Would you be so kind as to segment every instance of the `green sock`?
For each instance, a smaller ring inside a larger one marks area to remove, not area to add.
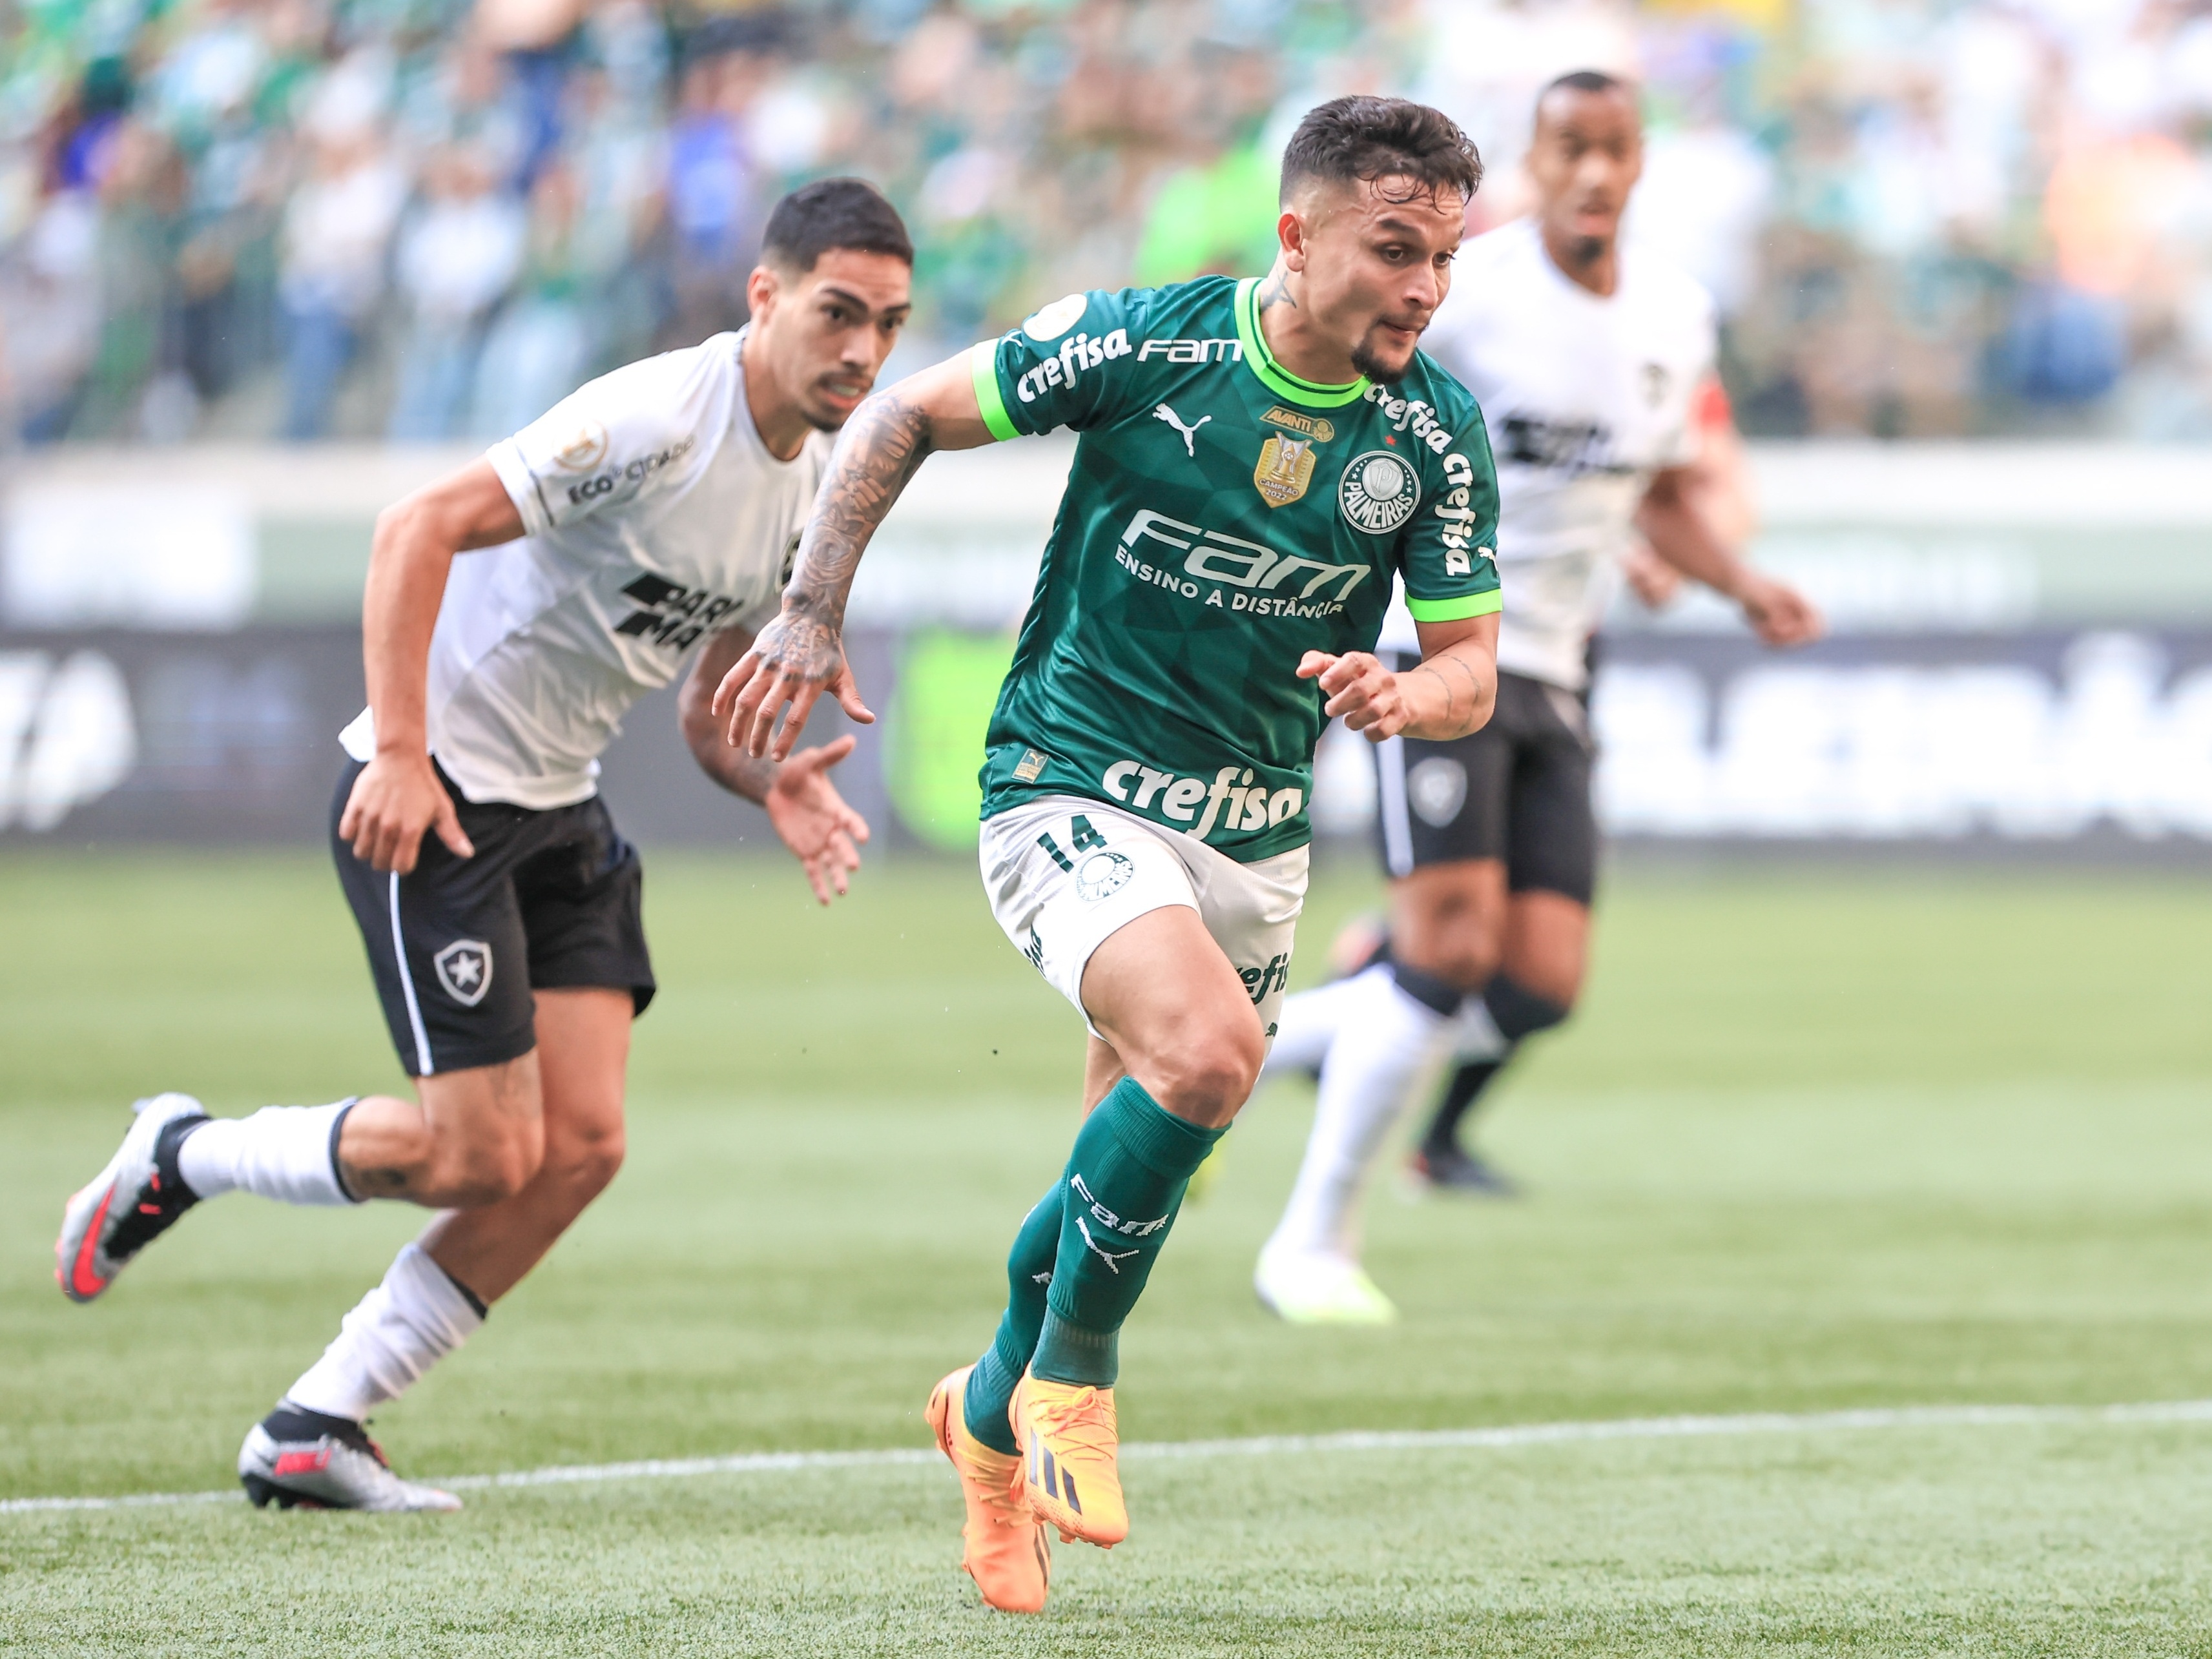
[[[1008,1259],[1009,1300],[993,1344],[975,1364],[963,1395],[963,1416],[969,1433],[985,1445],[1010,1455],[1019,1450],[1007,1416],[1012,1393],[1030,1359],[1046,1316],[1046,1297],[1062,1226],[1064,1179],[1056,1181],[1022,1223]]]
[[[1123,1078],[1091,1113],[1076,1138],[1063,1188],[1064,1212],[1042,1328],[1029,1366],[1036,1376],[1056,1382],[1108,1387],[1117,1376],[1116,1334],[1141,1293],[1153,1261],[1164,1243],[1189,1178],[1225,1130],[1200,1127],[1164,1109],[1133,1079]]]

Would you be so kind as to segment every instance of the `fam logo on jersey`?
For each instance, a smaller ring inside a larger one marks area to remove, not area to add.
[[[552,459],[555,465],[563,471],[578,473],[589,473],[601,463],[608,451],[610,440],[606,428],[596,419],[585,418],[567,440],[554,450]]]
[[[1410,520],[1420,500],[1419,483],[1413,467],[1404,459],[1384,451],[1369,451],[1355,458],[1346,468],[1338,487],[1340,503],[1345,520],[1355,528],[1372,535],[1395,532]]]
[[[1312,437],[1294,439],[1279,434],[1269,435],[1262,445],[1253,477],[1254,486],[1272,510],[1297,501],[1306,494],[1316,466]]]
[[[1647,362],[1643,366],[1642,376],[1647,404],[1656,410],[1663,403],[1670,385],[1671,376],[1667,366],[1656,362]]]
[[[1222,589],[1241,590],[1224,608],[1269,615],[1317,617],[1334,614],[1372,570],[1369,563],[1330,563],[1277,550],[1263,544],[1177,520],[1148,508],[1138,510],[1120,538],[1116,562],[1141,581],[1209,605],[1222,605]],[[1142,556],[1163,557],[1150,543],[1182,551],[1181,574],[1165,562],[1156,566]],[[1284,595],[1279,600],[1259,598],[1255,591]],[[1323,592],[1335,583],[1334,594]]]
[[[451,943],[436,953],[433,959],[436,977],[447,994],[465,1006],[474,1007],[483,1001],[491,984],[493,968],[492,950],[487,942],[462,939]]]

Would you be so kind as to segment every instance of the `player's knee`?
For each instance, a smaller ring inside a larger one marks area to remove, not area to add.
[[[441,1203],[458,1208],[482,1207],[513,1198],[536,1177],[544,1157],[543,1138],[535,1123],[476,1126],[470,1133],[442,1137],[434,1152],[432,1187]]]
[[[625,1133],[619,1121],[607,1127],[562,1136],[559,1146],[548,1149],[544,1170],[565,1188],[588,1200],[612,1182],[623,1164],[626,1150]]]
[[[1498,931],[1487,914],[1471,905],[1439,909],[1423,919],[1427,925],[1402,928],[1393,939],[1393,956],[1396,959],[1450,983],[1463,992],[1478,989],[1499,970],[1503,952]]]
[[[1255,1022],[1246,1021],[1233,1029],[1211,1030],[1178,1046],[1159,1066],[1160,1103],[1169,1110],[1192,1121],[1210,1125],[1227,1122],[1250,1096],[1264,1059],[1264,1042]]]
[[[1439,941],[1429,961],[1415,964],[1465,993],[1480,988],[1493,976],[1498,969],[1499,953],[1492,939],[1471,929]]]

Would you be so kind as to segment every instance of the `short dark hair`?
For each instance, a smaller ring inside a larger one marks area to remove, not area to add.
[[[912,241],[898,212],[876,186],[857,178],[832,178],[809,184],[784,196],[771,210],[763,235],[762,260],[801,272],[811,271],[823,252],[835,248],[892,256],[911,267],[915,258]]]
[[[1465,200],[1479,189],[1485,170],[1476,146],[1451,118],[1432,107],[1407,100],[1369,95],[1352,95],[1332,100],[1309,111],[1299,123],[1284,153],[1280,198],[1286,203],[1299,184],[1311,179],[1352,185],[1397,177],[1413,180],[1417,188],[1391,199],[1408,199],[1451,187]]]
[[[1555,91],[1568,90],[1593,94],[1601,94],[1620,91],[1633,94],[1632,84],[1622,78],[1601,70],[1583,70],[1561,75],[1548,82],[1539,94],[1536,101],[1539,106]]]

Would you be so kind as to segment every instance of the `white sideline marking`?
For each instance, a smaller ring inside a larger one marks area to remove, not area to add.
[[[1839,1410],[1804,1413],[1765,1413],[1543,1423],[1440,1431],[1362,1431],[1169,1443],[1133,1443],[1120,1449],[1125,1459],[1154,1461],[1377,1450],[1512,1448],[1559,1443],[1918,1428],[2212,1423],[2212,1399],[2102,1406],[1946,1405]],[[422,1480],[453,1491],[915,1464],[936,1462],[935,1449],[896,1448],[845,1451],[771,1452],[675,1460],[651,1460]],[[0,1514],[91,1510],[243,1501],[242,1491],[0,1499]]]

